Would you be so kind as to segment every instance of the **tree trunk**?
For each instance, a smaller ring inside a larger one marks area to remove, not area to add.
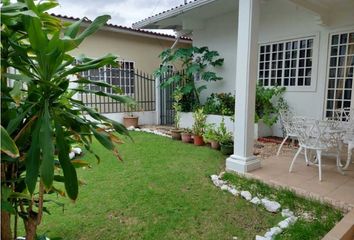
[[[9,213],[5,211],[1,211],[1,239],[4,240],[11,240],[12,238],[11,228],[10,213]]]
[[[29,214],[28,218],[25,220],[24,221],[26,233],[26,240],[35,240],[36,238],[36,232],[38,224],[37,221],[37,213],[31,211]]]

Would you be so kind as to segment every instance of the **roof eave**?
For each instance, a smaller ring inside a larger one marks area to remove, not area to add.
[[[132,24],[132,28],[137,29],[160,29],[158,24],[156,23],[160,21],[168,18],[177,16],[195,8],[197,8],[206,4],[216,1],[217,0],[196,0],[198,1],[191,2],[187,4],[183,5],[180,6],[158,14]]]

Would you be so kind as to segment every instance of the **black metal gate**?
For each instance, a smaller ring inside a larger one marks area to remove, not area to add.
[[[173,104],[173,94],[175,87],[176,89],[176,84],[172,84],[166,87],[160,87],[160,124],[163,125],[173,125],[174,123],[174,119],[175,113],[172,106]],[[160,84],[161,84],[168,80],[173,74],[174,73],[172,73],[164,75],[161,79],[160,77]]]

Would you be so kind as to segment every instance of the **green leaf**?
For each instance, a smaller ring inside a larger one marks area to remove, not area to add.
[[[46,189],[49,190],[52,186],[54,175],[54,154],[53,137],[53,133],[51,125],[51,119],[49,111],[49,104],[47,100],[45,103],[43,116],[42,117],[42,122],[40,130],[39,139],[40,146],[42,151],[42,160],[40,168],[40,175]]]
[[[37,5],[38,11],[40,12],[44,12],[49,10],[59,5],[57,1],[49,1],[47,2],[41,3]]]
[[[66,30],[64,32],[64,36],[67,36],[71,38],[75,38],[77,35],[80,29],[80,26],[84,19],[80,19],[80,20],[75,22],[68,26]]]
[[[34,129],[32,133],[31,145],[29,150],[25,159],[26,171],[26,175],[25,180],[28,190],[32,195],[35,189],[39,173],[40,159],[39,133],[41,126],[41,119],[39,119],[35,124]]]
[[[1,152],[2,152],[13,158],[18,157],[19,157],[19,151],[15,143],[6,130],[1,125]]]
[[[26,16],[24,16],[24,20],[25,26],[31,46],[35,51],[41,52],[43,48],[43,46],[47,46],[48,41],[47,37],[42,29],[42,27],[41,23],[39,19]]]
[[[100,132],[93,128],[92,127],[92,131],[96,139],[107,149],[112,151],[116,148],[110,139],[108,134],[104,132]]]
[[[78,193],[78,183],[77,174],[75,169],[70,160],[69,155],[70,147],[65,137],[64,132],[60,124],[56,123],[55,130],[56,128],[56,139],[58,150],[58,156],[62,170],[63,170],[64,178],[64,182],[66,191],[70,199],[75,200],[77,199]]]

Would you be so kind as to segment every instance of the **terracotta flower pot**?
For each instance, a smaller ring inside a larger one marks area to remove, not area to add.
[[[186,143],[190,143],[192,139],[191,136],[191,134],[189,133],[181,133],[182,142]]]
[[[138,127],[138,123],[139,117],[137,116],[124,116],[123,119],[123,123],[126,128],[127,126],[127,128],[132,126],[136,128]]]
[[[173,140],[181,140],[181,133],[182,131],[178,129],[172,129],[171,131],[170,129],[171,135]]]
[[[211,147],[213,149],[214,149],[218,150],[220,147],[220,145],[218,141],[212,140],[214,141],[210,141]]]
[[[196,135],[194,135],[194,145],[201,146],[205,144],[202,136]]]

